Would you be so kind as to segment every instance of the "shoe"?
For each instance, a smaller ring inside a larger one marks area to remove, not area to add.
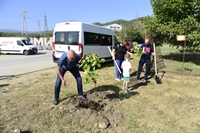
[[[59,101],[57,98],[55,98],[53,103],[54,105],[58,105]]]
[[[145,79],[144,82],[145,83],[147,83],[149,81]]]
[[[137,81],[139,81],[141,80],[137,78],[133,81],[139,82]]]
[[[131,91],[127,89],[125,89],[126,94],[127,93],[130,93]]]
[[[77,97],[81,100],[87,100],[87,98],[86,98],[82,95]]]
[[[116,81],[120,81],[120,79],[118,78],[116,78]]]
[[[121,78],[122,81],[124,81],[124,78]]]

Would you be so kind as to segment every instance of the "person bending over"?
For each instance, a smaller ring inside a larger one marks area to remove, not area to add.
[[[55,82],[54,97],[54,105],[57,105],[59,102],[59,96],[61,85],[61,84],[65,86],[66,86],[66,79],[65,81],[64,76],[66,72],[66,71],[70,71],[72,75],[73,75],[76,80],[78,93],[78,97],[82,100],[88,100],[83,96],[82,83],[82,79],[77,65],[81,59],[81,57],[72,50],[69,50],[61,56],[61,57],[58,61],[56,69],[57,75],[56,84]]]

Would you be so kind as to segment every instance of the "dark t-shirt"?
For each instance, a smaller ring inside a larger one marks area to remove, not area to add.
[[[64,53],[60,58],[58,61],[57,65],[60,67],[66,67],[64,68],[68,70],[71,69],[76,66],[79,62],[81,58],[80,56],[76,54],[76,58],[74,62],[70,62],[67,57],[67,53]]]
[[[124,60],[124,57],[127,51],[127,48],[124,46],[119,45],[121,44],[118,44],[112,48],[115,49],[116,53],[115,56],[116,60]]]
[[[141,47],[141,49],[144,50],[142,51],[146,53],[142,55],[141,58],[142,59],[150,59],[151,55],[151,53],[155,52],[154,51],[153,46],[151,44],[147,45],[146,44],[142,44]]]

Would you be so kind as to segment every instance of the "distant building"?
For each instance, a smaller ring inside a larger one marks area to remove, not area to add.
[[[116,24],[117,23],[109,25],[103,26],[103,27],[111,29],[115,31],[121,31],[122,29],[122,25]]]

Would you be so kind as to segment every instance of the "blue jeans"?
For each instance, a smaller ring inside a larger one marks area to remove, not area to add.
[[[115,77],[119,79],[123,78],[123,71],[121,67],[123,60],[115,60],[116,62],[115,64],[115,62],[114,61],[115,73]],[[120,73],[116,65],[117,64],[121,72],[121,75]]]
[[[141,74],[144,63],[146,64],[145,78],[144,76],[145,80],[148,80],[148,76],[150,71],[150,59],[140,59],[138,67],[137,76],[138,81],[140,78],[140,74]]]
[[[68,70],[64,67],[60,68],[60,70],[63,77],[64,75],[66,72],[66,71],[70,71],[72,75],[73,75],[76,80],[77,84],[78,95],[81,96],[79,95],[83,95],[82,86],[82,79],[80,75],[78,67],[73,67],[73,68]],[[54,94],[54,98],[59,99],[60,88],[61,86],[62,81],[57,73],[57,77],[55,85]]]

